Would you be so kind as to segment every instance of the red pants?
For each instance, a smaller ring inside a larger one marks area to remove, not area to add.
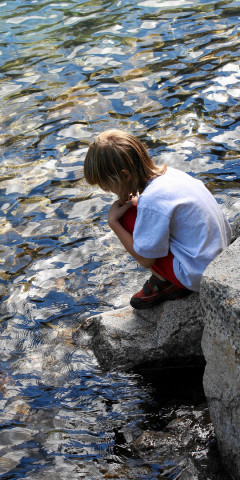
[[[153,270],[160,275],[165,279],[182,288],[186,288],[179,282],[175,275],[173,268],[173,261],[174,257],[170,249],[168,255],[164,257],[156,259],[156,260],[151,268]],[[137,209],[134,205],[128,209],[120,220],[120,222],[124,229],[128,231],[131,234],[133,234],[133,231],[137,214]]]

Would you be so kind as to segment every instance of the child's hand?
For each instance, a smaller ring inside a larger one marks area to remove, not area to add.
[[[138,196],[134,196],[130,195],[130,197],[131,205],[136,206],[137,206]]]
[[[117,199],[112,205],[108,213],[108,223],[110,227],[121,218],[124,214],[133,204],[132,200],[129,201],[123,204],[123,206]]]

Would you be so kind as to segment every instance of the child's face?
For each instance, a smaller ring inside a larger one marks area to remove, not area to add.
[[[118,196],[120,203],[123,204],[129,200],[132,194],[132,190],[130,184],[129,186],[128,182],[124,182],[120,180],[117,186],[116,184],[112,186],[111,187],[111,191]]]

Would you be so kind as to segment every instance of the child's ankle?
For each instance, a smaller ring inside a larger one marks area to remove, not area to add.
[[[167,280],[159,274],[152,269],[151,270],[152,274],[157,278],[162,281],[167,282]]]

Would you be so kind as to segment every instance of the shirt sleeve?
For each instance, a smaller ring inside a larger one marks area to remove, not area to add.
[[[168,217],[159,211],[154,209],[143,207],[138,207],[137,212],[137,217],[135,223],[133,234],[133,247],[136,253],[146,258],[160,258],[168,255],[169,249],[169,233],[170,229]]]

